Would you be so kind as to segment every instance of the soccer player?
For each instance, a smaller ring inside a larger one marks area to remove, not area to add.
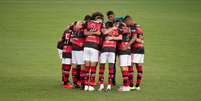
[[[133,43],[132,56],[132,63],[136,65],[137,71],[137,81],[135,87],[132,89],[140,90],[140,86],[143,72],[142,64],[144,63],[144,43],[143,39],[144,41],[143,33],[140,27],[138,27],[137,29],[136,27],[137,37],[134,44]]]
[[[63,60],[63,54],[64,44],[66,40],[65,37],[66,33],[70,30],[68,29],[74,24],[69,24],[71,25],[66,25],[64,30],[65,30],[62,35],[62,36],[58,42],[57,43],[57,49],[60,60],[61,58],[61,64]],[[61,80],[62,78],[62,82],[64,82],[63,70],[63,66],[61,69],[62,73]]]
[[[64,46],[65,34],[63,33],[61,38],[60,39],[57,43],[57,48],[58,54],[60,59],[62,59],[63,47]],[[68,25],[65,25],[64,31],[65,30],[64,32],[68,30],[69,30],[70,26],[71,28],[74,23]]]
[[[75,25],[73,26],[72,31],[72,37],[70,41],[71,41],[72,45],[72,76],[74,87],[78,88],[81,87],[81,83],[83,83],[83,79],[84,67],[83,52],[83,47],[85,39],[83,26],[83,22],[81,21],[77,21]]]
[[[114,65],[115,61],[116,53],[117,40],[121,40],[122,39],[122,35],[119,35],[119,34],[118,30],[116,26],[115,27],[113,22],[107,22],[105,27],[107,28],[104,30],[103,31],[103,41],[100,57],[99,75],[99,82],[100,86],[99,91],[105,90],[104,89],[104,76],[105,64],[108,63],[109,65],[109,72],[108,81],[108,85],[106,89],[107,91],[111,91],[112,87],[113,80],[114,74]]]
[[[63,43],[62,58],[62,71],[63,87],[66,88],[73,88],[73,86],[69,81],[69,76],[71,68],[71,59],[72,55],[71,57],[72,47],[72,43],[70,42],[72,30],[71,32],[70,28],[66,30],[65,29],[63,36]]]
[[[142,65],[144,62],[144,43],[143,38],[144,40],[143,33],[143,32],[140,26],[137,24],[136,23],[130,16],[126,16],[126,24],[130,27],[132,35],[132,38],[129,43],[128,46],[131,46],[132,50],[131,52],[133,53],[131,54],[132,60],[132,66],[129,67],[129,70],[130,74],[129,74],[130,88],[132,90],[140,90],[140,87],[142,75],[143,72]],[[136,84],[134,87],[133,76],[133,66],[136,65],[137,73],[137,79]]]
[[[122,39],[118,44],[118,53],[120,62],[121,72],[122,70],[123,81],[123,85],[117,90],[120,91],[130,91],[129,82],[128,73],[129,75],[128,67],[131,66],[131,48],[129,47],[127,47],[127,45],[129,42],[131,38],[131,35],[130,30],[124,22],[121,22],[119,26],[119,30],[120,30],[122,35]]]
[[[86,72],[85,81],[85,85],[84,90],[87,91],[93,91],[95,90],[94,86],[96,85],[95,79],[96,75],[96,66],[99,59],[99,50],[100,46],[101,38],[100,38],[103,26],[103,17],[102,13],[98,12],[96,12],[92,14],[92,20],[88,21],[87,24],[86,29],[84,31],[85,37],[86,35],[84,46],[84,53],[83,57],[85,62],[85,74]]]
[[[113,11],[110,10],[106,13],[108,20],[105,24],[106,26],[109,25],[111,24],[109,23],[113,23],[113,26],[117,20],[115,19],[115,15]],[[115,60],[113,72],[114,74],[113,73],[112,84],[115,85],[116,85],[116,79],[115,81],[116,77],[116,58],[115,56]],[[116,53],[115,52],[115,54],[116,54]]]
[[[71,71],[72,75],[73,83],[75,88],[79,88],[84,89],[84,82],[85,72],[83,56],[83,46],[85,39],[84,33],[84,29],[85,29],[88,22],[91,18],[91,16],[89,15],[87,15],[85,16],[83,21],[80,21],[76,22],[76,24],[72,27],[71,27],[73,31],[71,40],[72,44],[72,50],[73,48],[72,55],[72,64],[71,69],[72,67],[72,73]],[[68,29],[68,26],[67,27]]]
[[[87,14],[88,15],[85,15],[83,23],[83,27],[86,28],[87,27],[87,23],[93,18],[91,16]]]

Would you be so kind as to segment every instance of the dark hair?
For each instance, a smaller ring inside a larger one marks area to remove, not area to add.
[[[92,14],[92,18],[94,21],[96,17],[99,16],[101,17],[99,18],[103,20],[104,15],[100,12],[95,12],[93,13]]]
[[[107,11],[107,16],[112,15],[114,15],[114,12],[112,11]]]
[[[107,16],[112,15],[114,15],[114,12],[110,10],[109,12],[108,10],[107,14],[106,12]]]
[[[84,21],[88,21],[91,20],[91,16],[88,14],[84,17]]]
[[[133,18],[129,15],[126,15],[124,19],[124,21],[129,18],[131,18],[131,19]]]
[[[113,22],[108,21],[105,25],[107,27],[105,28],[110,28],[114,26]]]

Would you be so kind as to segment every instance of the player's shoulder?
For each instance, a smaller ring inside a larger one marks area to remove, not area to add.
[[[122,21],[123,22],[126,16],[116,16],[115,19],[115,21]]]

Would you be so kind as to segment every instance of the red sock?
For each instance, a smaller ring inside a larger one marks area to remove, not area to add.
[[[114,77],[114,65],[110,64],[109,67],[109,71],[108,84],[112,85],[113,83],[113,81],[112,81]]]
[[[136,87],[140,86],[142,78],[143,70],[142,65],[137,64],[137,78]]]
[[[122,72],[123,80],[123,86],[129,86],[128,73],[128,71],[127,70],[123,70]]]
[[[71,67],[71,65],[63,64],[62,65],[62,70],[63,80],[64,84],[67,84],[69,81],[69,75]]]
[[[96,84],[95,80],[96,74],[96,66],[91,66],[90,68],[91,72],[90,77],[90,84],[91,86],[95,86]]]
[[[103,84],[104,82],[104,75],[105,65],[104,64],[100,64],[99,69],[99,84]]]
[[[72,79],[75,84],[77,81],[77,76],[76,67],[72,68]]]
[[[89,66],[85,66],[85,71],[84,80],[84,84],[87,85],[89,84],[89,78],[90,74],[89,76],[90,68]]]
[[[129,72],[129,77],[128,75],[129,81],[129,86],[133,86],[134,84],[134,79],[133,81],[134,75],[134,74],[133,70],[134,72],[133,68],[134,70],[133,66],[129,66],[128,68]]]
[[[85,71],[86,70],[82,69],[80,71],[80,81],[83,85],[84,83]]]

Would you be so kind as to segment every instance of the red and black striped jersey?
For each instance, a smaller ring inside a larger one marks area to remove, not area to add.
[[[100,51],[105,52],[116,52],[117,42],[116,40],[106,40],[106,37],[114,37],[112,36],[116,37],[120,36],[119,35],[118,29],[116,29],[112,31],[112,33],[105,35],[103,37],[102,50]]]
[[[90,36],[86,36],[85,41],[84,47],[89,47],[94,48],[98,50],[99,50],[101,41],[101,36],[99,35],[88,35]],[[94,32],[99,31],[101,32],[101,30],[103,27],[103,23],[101,22],[97,22],[93,20],[89,20],[91,21],[87,22],[86,30],[90,32]]]
[[[85,29],[81,29],[78,31],[72,31],[72,37],[73,41],[72,45],[72,49],[75,50],[80,51],[78,50],[83,50],[83,45],[85,41],[84,30]]]
[[[70,30],[68,30],[64,32],[64,38],[63,51],[63,55],[62,53],[63,58],[71,58],[72,54],[71,56],[72,48],[72,43],[70,42],[72,31]]]
[[[126,54],[130,54],[131,50],[130,45],[127,50],[121,50],[123,46],[124,47],[127,46],[129,42],[130,41],[132,36],[131,35],[131,30],[130,32],[129,27],[125,26],[121,26],[120,28],[122,36],[122,40],[118,42],[118,54],[121,55]]]
[[[137,36],[137,40],[141,35],[142,37],[144,34],[142,28],[141,29],[140,25],[136,24],[132,26],[131,25],[132,36],[136,35]],[[138,48],[143,46],[143,43],[141,42],[136,41],[132,44],[132,48]],[[140,38],[140,40],[143,40],[143,38]]]

